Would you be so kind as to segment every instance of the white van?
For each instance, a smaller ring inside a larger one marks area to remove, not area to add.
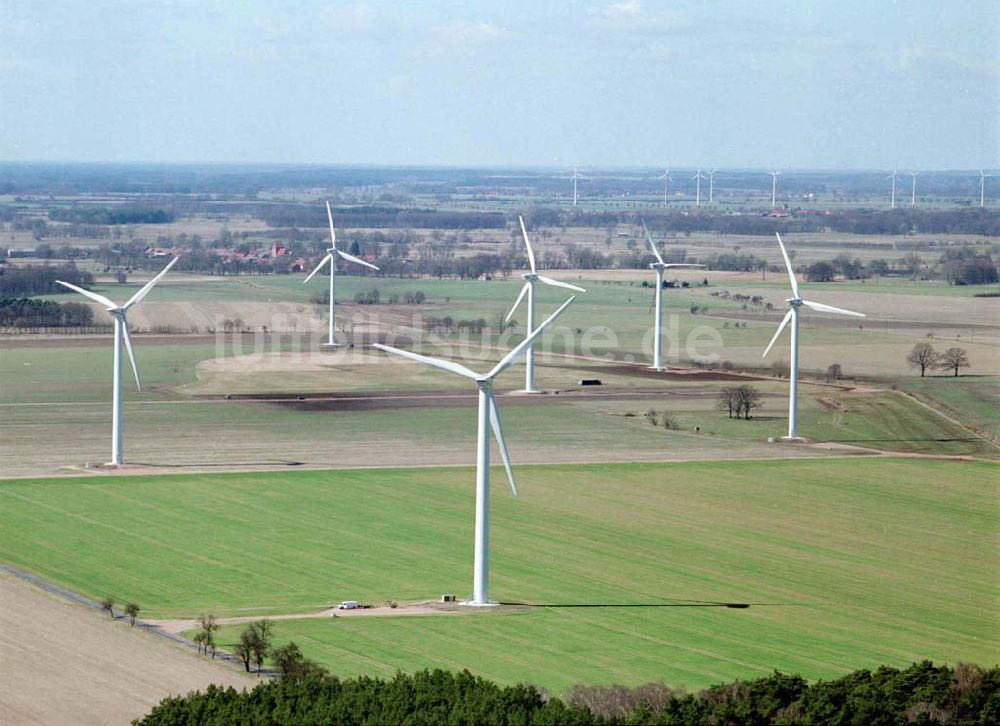
[[[338,607],[338,609],[343,610],[350,610],[359,608],[360,606],[358,601],[350,600],[345,600],[347,601],[342,601]]]

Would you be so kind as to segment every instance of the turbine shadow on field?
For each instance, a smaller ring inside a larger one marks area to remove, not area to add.
[[[689,608],[712,607],[716,608],[747,609],[754,605],[776,605],[780,603],[757,603],[733,602],[698,601],[676,601],[668,603],[538,603],[516,602],[501,602],[502,605],[544,608]]]

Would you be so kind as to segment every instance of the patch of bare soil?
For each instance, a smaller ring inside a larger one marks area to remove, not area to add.
[[[12,576],[0,572],[0,696],[0,724],[124,724],[144,715],[163,698],[205,688],[211,683],[251,689],[258,680],[232,668],[181,650],[159,637],[145,633],[76,604],[68,603]]]

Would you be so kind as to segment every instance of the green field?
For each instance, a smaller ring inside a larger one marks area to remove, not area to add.
[[[551,606],[523,612],[405,618],[279,622],[277,632],[341,675],[408,670],[425,666],[464,667],[505,682],[527,680],[558,690],[575,682],[630,683],[658,680],[693,688],[721,680],[765,674],[777,668],[815,679],[883,663],[902,665],[921,658],[994,664],[1000,654],[1000,618],[997,614],[999,478],[996,464],[923,460],[817,460],[519,467],[521,498],[510,498],[497,469],[492,520],[492,597]],[[4,481],[0,485],[0,559],[90,595],[138,602],[149,617],[283,613],[318,609],[341,599],[415,601],[454,591],[463,596],[471,585],[473,472],[465,467]],[[748,609],[689,606],[707,602],[744,602]]]

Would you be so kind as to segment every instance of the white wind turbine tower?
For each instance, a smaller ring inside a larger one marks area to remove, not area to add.
[[[644,220],[642,224],[650,247],[657,261],[648,266],[656,271],[656,275],[654,333],[654,353],[653,370],[663,371],[662,350],[662,296],[665,268],[701,268],[706,266],[702,264],[676,263],[665,263],[652,239]]]
[[[578,179],[585,179],[586,177],[580,174],[577,167],[574,166],[572,179],[573,183],[573,206],[576,207],[578,202]]]
[[[713,169],[708,172],[709,186],[709,198],[708,203],[712,205],[714,198],[714,177],[717,172],[717,169]]]
[[[526,249],[531,272],[522,274],[525,283],[514,304],[504,320],[509,321],[523,299],[527,297],[527,312],[526,335],[530,335],[534,332],[535,309],[535,281],[552,286],[560,287],[579,292],[586,292],[583,288],[544,276],[537,274],[535,259],[522,217],[518,216]],[[528,346],[525,361],[525,387],[524,392],[529,393],[537,392],[534,386],[534,357],[533,346]]]
[[[658,180],[662,180],[664,182],[663,201],[663,205],[666,207],[668,203],[668,185],[672,180],[669,174],[669,168],[666,168],[663,174],[655,178]]]
[[[912,171],[908,173],[912,176],[911,195],[911,207],[915,205],[915,199],[916,181],[920,171]]]
[[[776,170],[769,173],[772,175],[772,208],[776,207],[776,200],[777,178],[782,173],[778,170]]]
[[[124,464],[123,434],[123,389],[122,370],[123,366],[122,351],[123,345],[127,352],[136,382],[137,390],[141,390],[138,375],[127,318],[128,310],[142,300],[162,277],[175,265],[180,257],[174,257],[164,269],[138,291],[124,304],[119,306],[104,296],[57,279],[58,284],[75,291],[103,305],[114,320],[113,389],[112,434],[112,459],[109,465],[120,466]]]
[[[707,178],[702,172],[699,167],[695,175],[691,177],[692,180],[696,180],[696,206],[700,206],[700,184],[701,180]]]
[[[331,209],[328,200],[326,204],[331,238],[331,246],[327,251],[327,255],[320,261],[316,267],[304,280],[303,284],[308,283],[329,261],[330,267],[329,292],[329,334],[327,346],[336,346],[335,335],[335,283],[337,260],[337,256],[346,260],[359,264],[377,271],[378,267],[336,248],[336,238]]]
[[[531,334],[506,355],[492,370],[485,374],[479,374],[455,362],[429,357],[380,344],[373,344],[375,348],[462,376],[475,382],[478,388],[478,424],[473,592],[473,598],[465,604],[476,606],[492,605],[489,599],[489,463],[490,453],[489,428],[493,430],[513,494],[518,494],[499,418],[493,386],[495,377],[515,362],[575,298],[571,297]]]
[[[898,175],[896,169],[894,169],[891,174],[885,177],[892,180],[891,193],[891,208],[895,209],[896,203],[896,180]]]
[[[788,274],[793,296],[785,301],[789,303],[789,309],[761,357],[766,356],[786,326],[791,320],[791,363],[789,376],[790,390],[788,439],[796,439],[797,423],[798,363],[798,346],[799,312],[802,305],[817,311],[859,317],[866,317],[864,314],[838,308],[824,304],[805,300],[800,297],[796,279],[789,257],[779,235],[775,233],[777,238]]]
[[[994,175],[990,174],[987,174],[982,170],[979,171],[980,179],[980,206],[982,209],[985,205],[985,179]]]

